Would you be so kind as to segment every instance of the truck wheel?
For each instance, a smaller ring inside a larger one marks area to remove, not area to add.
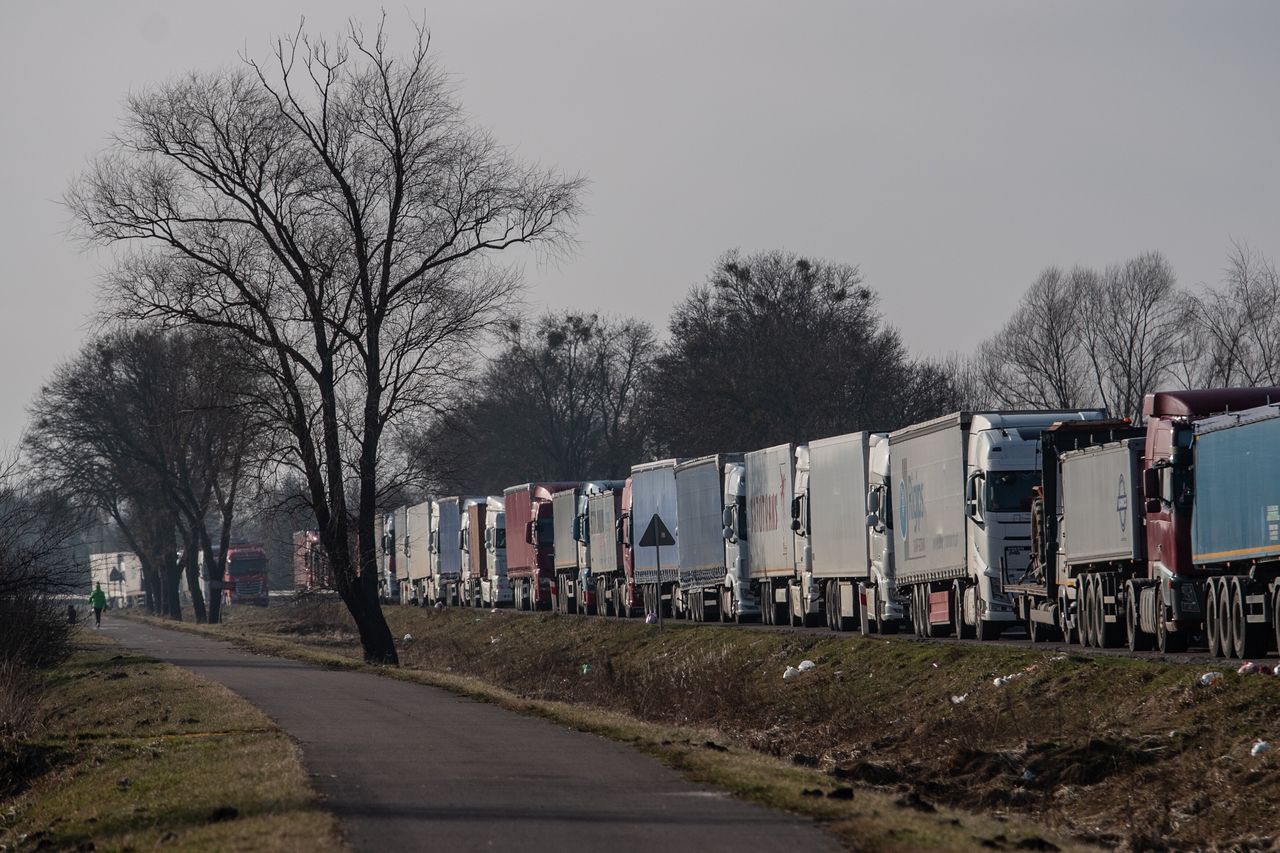
[[[976,635],[974,627],[966,624],[964,617],[964,585],[957,581],[953,583],[952,597],[953,603],[953,614],[956,636],[961,639],[973,639]]]
[[[1219,623],[1218,603],[1220,595],[1218,579],[1212,578],[1207,585],[1204,630],[1210,656],[1220,658],[1224,656],[1221,638],[1222,632]]]
[[[1229,658],[1235,656],[1235,646],[1231,623],[1232,607],[1232,591],[1225,578],[1219,582],[1217,609],[1219,641],[1223,656]]]
[[[1125,615],[1127,645],[1131,652],[1142,652],[1151,650],[1154,644],[1154,638],[1142,630],[1139,619],[1137,606],[1138,594],[1137,588],[1129,584]]]
[[[1079,634],[1069,609],[1069,602],[1064,592],[1058,597],[1058,611],[1059,629],[1066,644],[1075,646],[1079,641]]]
[[[1046,626],[1039,622],[1028,616],[1026,623],[1026,631],[1030,642],[1037,644],[1045,642],[1047,638],[1046,633]]]
[[[1231,585],[1233,636],[1236,657],[1244,659],[1257,657],[1265,653],[1265,640],[1260,631],[1247,621],[1247,605],[1246,596],[1249,591],[1248,579],[1237,577],[1231,580]]]

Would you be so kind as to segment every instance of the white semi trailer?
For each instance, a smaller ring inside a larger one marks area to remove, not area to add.
[[[671,602],[673,591],[679,579],[680,557],[675,469],[684,459],[668,459],[634,466],[632,470],[631,510],[633,570],[634,582],[643,592],[644,612],[671,615]],[[675,541],[669,545],[642,545],[643,538],[656,514]]]
[[[405,529],[397,534],[402,537],[405,562],[405,576],[401,602],[421,605],[426,602],[426,587],[430,571],[430,536],[433,507],[432,501],[425,501],[405,508]]]
[[[591,548],[588,503],[591,496],[622,488],[623,481],[590,481],[552,495],[554,536],[554,562],[556,577],[556,593],[553,608],[562,613],[595,613],[597,605],[594,584],[591,578]]]
[[[905,610],[897,592],[894,568],[894,547],[890,452],[888,434],[876,433],[869,436],[868,469],[867,516],[870,562],[869,578],[858,583],[859,625],[864,635],[875,633],[896,633],[904,620]]]
[[[872,477],[872,448],[880,449],[874,461],[884,469],[888,461],[887,434],[860,432],[812,441],[796,450],[795,494],[791,506],[791,526],[797,537],[797,572],[788,589],[791,621],[812,624],[823,614],[832,630],[852,630],[862,625],[864,609],[874,626],[892,631],[902,614],[890,577],[885,574],[887,538],[877,519],[869,522],[872,504],[879,505],[878,490],[885,486],[885,470]]]
[[[1043,429],[1059,421],[1103,419],[1101,410],[1063,411],[958,412],[890,433],[890,455],[896,506],[894,554],[894,577],[899,592],[909,597],[914,630],[921,636],[957,635],[993,639],[1019,621],[1004,586],[1022,579],[1031,557],[1031,505],[1034,487],[1040,483],[1039,436]]]
[[[727,548],[724,534],[726,509],[736,504],[736,495],[726,503],[726,479],[731,472],[742,467],[742,454],[718,454],[687,461],[674,468],[677,499],[677,520],[680,548],[680,560],[677,583],[674,588],[674,608],[677,615],[687,616],[695,622],[707,621],[708,617],[723,619],[721,607],[726,598],[724,589],[732,555],[738,550]]]
[[[461,602],[461,582],[463,551],[461,534],[464,517],[471,506],[484,502],[488,499],[483,496],[453,496],[434,500],[430,528],[430,548],[429,571],[426,583],[426,604],[454,605]]]
[[[108,605],[113,608],[126,608],[143,605],[145,601],[144,583],[140,559],[132,552],[105,552],[89,554],[91,581],[91,591],[94,584],[99,584],[107,597]]]
[[[722,518],[724,546],[725,576],[720,591],[721,598],[718,608],[722,621],[748,622],[758,620],[761,615],[760,601],[750,576],[750,558],[748,542],[748,528],[746,467],[744,455],[742,463],[727,463],[724,467],[724,506]]]
[[[789,511],[794,491],[795,444],[785,444],[745,454],[747,535],[749,574],[753,595],[759,603],[762,623],[781,624],[787,621],[789,588],[796,575],[795,535],[791,528]]]

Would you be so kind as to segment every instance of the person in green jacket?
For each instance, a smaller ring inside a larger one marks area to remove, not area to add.
[[[96,583],[94,591],[90,594],[89,601],[94,611],[95,621],[95,627],[100,627],[101,623],[101,615],[106,606],[107,600],[106,596],[101,587],[100,583]]]

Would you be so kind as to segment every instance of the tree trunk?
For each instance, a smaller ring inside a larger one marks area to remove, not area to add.
[[[334,583],[341,598],[351,614],[358,630],[366,662],[393,665],[399,665],[398,656],[393,638],[377,597],[377,580],[375,571],[372,585],[352,563],[350,549],[339,546],[331,547],[326,542],[326,549],[333,569]],[[325,537],[332,541],[334,536]]]
[[[183,567],[176,554],[166,554],[162,564],[162,581],[163,599],[165,615],[176,621],[183,621],[180,594],[180,587],[183,571]]]
[[[201,585],[199,562],[199,547],[197,537],[191,537],[186,544],[184,551],[183,562],[185,566],[186,578],[196,621],[201,623],[208,622],[203,593]]]

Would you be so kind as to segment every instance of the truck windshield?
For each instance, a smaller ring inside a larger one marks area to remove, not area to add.
[[[985,510],[989,512],[1030,512],[1033,488],[1040,484],[1040,473],[1035,471],[1004,471],[988,473],[986,481]]]
[[[494,531],[495,549],[505,549],[505,527],[501,528],[495,528]]]
[[[260,557],[234,557],[229,560],[228,567],[228,574],[232,576],[254,575],[264,573],[266,569],[265,560]]]

